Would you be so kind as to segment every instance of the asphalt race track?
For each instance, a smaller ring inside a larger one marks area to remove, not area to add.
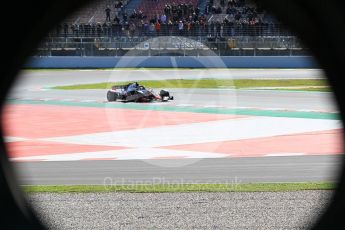
[[[134,69],[90,70],[86,69],[84,70],[25,70],[20,73],[21,78],[19,78],[16,88],[21,88],[45,86],[67,85],[76,84],[82,84],[102,82],[106,82],[110,79],[116,81],[135,81],[155,79],[195,79],[204,78],[233,79],[317,79],[324,78],[324,74],[322,70],[310,69],[229,69],[162,69]]]
[[[229,106],[246,107],[282,109],[301,110],[332,111],[336,111],[336,107],[333,100],[331,93],[323,92],[305,92],[269,90],[230,90],[195,89],[186,92],[184,89],[168,89],[174,96],[175,100],[166,105],[181,105],[218,106]],[[93,101],[102,102],[106,101],[105,94],[107,93],[103,90],[73,90],[69,91],[53,90],[42,91],[38,90],[17,90],[10,98],[30,99],[41,100],[63,100],[70,101],[74,100],[78,101],[93,102]]]
[[[20,183],[25,184],[100,184],[107,183],[120,184],[143,183],[212,183],[334,181],[339,163],[341,126],[331,93],[270,90],[196,89],[187,90],[172,89],[175,100],[168,103],[156,103],[148,105],[140,105],[105,102],[105,90],[75,90],[71,91],[53,90],[49,88],[53,86],[103,82],[119,79],[119,81],[157,79],[225,78],[230,75],[233,79],[315,79],[324,77],[320,70],[254,70],[236,69],[232,70],[136,70],[51,70],[25,71],[11,93],[8,112],[5,118],[5,129],[11,157],[19,173]],[[121,119],[113,122],[108,120],[114,110]],[[138,141],[141,132],[152,137]],[[145,119],[152,116],[159,118],[155,121],[149,122]],[[142,111],[146,111],[144,120],[139,121]],[[130,118],[122,115],[132,110]],[[167,133],[166,138],[158,133]],[[187,136],[190,131],[194,136]]]
[[[72,100],[105,101],[105,94],[104,90],[77,90],[69,91],[47,90],[49,87],[66,85],[83,84],[103,82],[130,81],[173,79],[200,79],[204,78],[231,79],[320,79],[324,78],[324,74],[322,70],[308,69],[233,69],[229,70],[225,69],[181,69],[183,70],[169,69],[160,70],[150,69],[117,69],[113,70],[53,70],[23,71],[9,98],[14,98],[53,99]],[[210,105],[248,107],[273,108],[315,110],[336,111],[331,93],[300,92],[288,91],[266,90],[262,91],[258,90],[245,90],[235,91],[230,89],[218,90],[196,89],[172,89],[171,91],[175,96],[174,104],[179,104],[184,103],[202,105]]]
[[[186,166],[178,167],[161,167],[145,162],[136,160],[128,161],[105,161],[81,162],[77,161],[63,162],[35,162],[17,163],[16,166],[21,173],[20,182],[23,184],[30,184],[37,185],[46,184],[50,185],[59,184],[88,184],[111,185],[144,184],[167,184],[200,183],[204,184],[231,183],[280,182],[307,182],[334,181],[339,165],[339,156],[301,156],[289,157],[248,158],[218,159],[203,159],[195,163]],[[164,160],[167,161],[179,161],[177,160]]]

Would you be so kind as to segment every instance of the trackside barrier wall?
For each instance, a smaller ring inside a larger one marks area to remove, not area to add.
[[[140,57],[131,57],[127,56],[119,57],[93,57],[56,56],[52,57],[31,57],[25,67],[26,68],[109,68],[127,68],[136,68],[134,67],[143,68],[318,68],[318,65],[314,58],[309,56],[221,56],[205,56],[195,57],[191,56],[179,57],[162,56]]]

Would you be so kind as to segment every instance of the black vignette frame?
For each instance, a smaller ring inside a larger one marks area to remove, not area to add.
[[[296,33],[317,59],[320,65],[325,71],[335,96],[342,120],[345,120],[345,99],[343,95],[345,87],[345,70],[343,62],[345,61],[345,6],[341,0],[254,0],[259,4],[274,14],[294,32]],[[6,1],[6,8],[10,14],[0,14],[1,26],[4,33],[0,36],[2,48],[0,96],[0,101],[2,110],[11,85],[15,82],[15,78],[29,55],[33,53],[40,40],[60,21],[74,11],[92,0],[25,0],[23,1]],[[14,171],[7,157],[3,136],[3,131],[1,128],[0,147],[0,189],[1,203],[0,208],[1,212],[0,229],[44,229],[25,200],[16,180]],[[312,228],[317,229],[343,229],[345,225],[345,219],[343,215],[345,211],[345,172],[343,168],[338,173],[338,179],[337,189],[334,194],[328,208]],[[13,22],[13,18],[21,20],[19,27]],[[345,162],[345,158],[343,157],[343,166]]]

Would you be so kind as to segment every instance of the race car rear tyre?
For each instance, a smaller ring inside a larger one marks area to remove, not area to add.
[[[114,101],[116,101],[118,97],[118,94],[116,92],[108,91],[107,94],[107,99],[109,102]]]

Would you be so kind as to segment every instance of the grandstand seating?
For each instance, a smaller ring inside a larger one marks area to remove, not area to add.
[[[118,0],[99,0],[91,3],[66,19],[64,22],[68,24],[72,24],[76,23],[80,24],[95,23],[99,23],[97,22],[103,23],[106,19],[105,9],[106,9],[108,5],[111,10],[111,19],[113,19],[116,15],[120,14],[121,9],[115,7],[116,2],[120,1]],[[125,8],[129,1],[132,2],[131,6],[136,7],[138,6],[133,4],[137,1],[138,2],[142,1],[140,0],[121,0]]]
[[[73,15],[64,21],[63,25],[59,25],[56,30],[52,31],[51,36],[64,37],[127,37],[154,36],[158,35],[167,36],[177,35],[188,36],[206,37],[221,38],[235,36],[289,36],[274,18],[259,9],[248,0],[98,0]],[[166,4],[176,6],[166,18],[173,19],[171,24],[166,23],[158,26],[162,29],[157,32],[154,24],[152,25],[165,11]],[[105,10],[108,6],[111,10],[110,22],[106,23],[106,14]],[[199,7],[199,17],[196,15],[191,18],[188,16]],[[178,26],[180,19],[184,25],[183,31],[178,31]],[[123,3],[123,7],[119,8],[115,7],[119,1]],[[183,15],[179,14],[179,7],[185,10]],[[118,16],[119,24],[114,23],[115,15]],[[209,12],[203,10],[206,5]],[[190,3],[194,9],[187,7]],[[133,14],[135,10],[138,14]]]
[[[198,8],[199,7],[201,11],[201,13],[204,13],[209,0],[199,0]]]
[[[200,7],[201,13],[205,12],[207,6],[209,7],[210,13],[207,17],[212,21],[223,21],[226,17],[229,21],[234,20],[234,14],[227,13],[228,3],[229,0],[224,0],[225,4],[221,4],[221,0],[149,0],[99,0],[91,3],[91,4],[75,13],[64,21],[68,24],[79,23],[79,24],[94,23],[100,22],[102,23],[106,20],[105,11],[106,7],[110,5],[111,13],[111,20],[117,15],[121,16],[125,12],[130,16],[134,10],[144,12],[142,13],[148,17],[146,18],[154,18],[157,14],[159,15],[163,14],[165,5],[168,4],[175,4],[175,5],[183,3],[187,4],[192,3],[194,7]],[[248,14],[244,13],[244,8],[254,8],[255,10],[255,5],[248,0],[242,0],[246,4],[243,6],[231,6],[232,9],[236,11],[241,13],[242,18],[248,18]],[[262,20],[270,20],[269,15],[268,17],[262,12],[258,12],[257,17]],[[123,2],[123,10],[114,7],[117,1]],[[214,15],[211,11],[212,7],[218,8],[222,11]]]
[[[140,5],[142,4],[142,0],[130,0],[127,5],[125,9],[126,12],[130,14],[135,10],[139,8],[139,4]]]
[[[157,15],[162,15],[164,12],[165,5],[170,4],[173,2],[170,0],[142,0],[142,2],[141,3],[137,9],[138,10],[142,11],[144,15],[146,15],[149,19],[153,18]],[[198,0],[174,0],[173,3],[174,5],[183,4],[190,4],[190,3],[196,8],[198,5]]]
[[[304,54],[305,50],[301,48],[294,36],[282,27],[274,18],[253,5],[247,0],[236,0],[242,4],[227,3],[233,0],[186,0],[98,0],[68,18],[54,30],[50,34],[40,48],[40,55],[79,55],[83,56],[94,55],[123,55],[129,50],[142,43],[157,36],[170,36],[175,41],[170,44],[181,43],[175,47],[169,47],[164,43],[159,43],[159,47],[154,47],[155,43],[151,43],[151,49],[144,55],[162,55],[167,53],[169,49],[180,49],[185,46],[186,42],[178,42],[178,38],[185,37],[206,44],[209,50],[217,51],[217,55],[285,55]],[[186,13],[181,15],[174,10],[175,14],[168,13],[167,17],[174,19],[172,23],[163,23],[159,25],[160,31],[157,26],[157,18],[163,14],[166,4],[175,6],[179,5]],[[197,55],[203,55],[203,48],[192,48],[187,55],[194,55],[197,49]],[[106,14],[105,10],[108,5],[111,10],[111,22],[106,22]],[[199,16],[189,18],[190,13],[194,11],[197,6],[200,10]],[[137,12],[142,11],[144,17],[131,17],[134,10]],[[206,7],[216,9],[217,7],[217,12],[205,12]],[[123,2],[123,8],[115,7],[119,1]],[[194,9],[180,5],[180,4],[192,4]],[[116,14],[119,19],[119,24],[113,20]],[[182,30],[178,29],[181,22],[184,26]],[[241,14],[240,19],[236,18],[237,13]],[[187,48],[182,48],[184,54]],[[231,13],[227,8],[232,8]],[[127,20],[124,18],[127,13]]]

